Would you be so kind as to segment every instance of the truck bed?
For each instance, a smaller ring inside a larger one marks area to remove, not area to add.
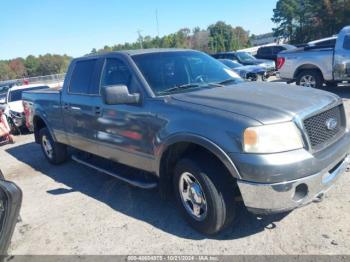
[[[41,100],[50,101],[56,101],[60,102],[61,88],[47,88],[49,89],[44,89],[32,91],[24,91],[22,97],[23,100],[25,101],[32,102]]]
[[[25,109],[26,119],[26,123],[27,127],[31,130],[33,129],[35,119],[32,117],[35,115],[39,116],[42,114],[46,114],[47,125],[53,130],[57,129],[57,127],[62,127],[63,123],[61,108],[61,89],[50,88],[48,89],[39,90],[33,91],[29,91],[23,92],[22,97],[23,102]]]
[[[297,54],[303,53],[312,52],[310,53],[321,52],[334,52],[334,48],[332,47],[301,47],[303,48],[299,48],[290,50],[283,51],[279,53],[282,54],[294,54],[299,53]]]

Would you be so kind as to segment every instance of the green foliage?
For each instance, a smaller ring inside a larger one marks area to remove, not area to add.
[[[7,61],[0,61],[0,80],[7,80],[11,79],[16,78],[16,76],[14,72],[13,72],[9,66]]]
[[[39,66],[39,62],[37,58],[35,56],[31,55],[29,55],[25,60],[24,64],[26,68],[28,75],[35,75],[37,71]]]
[[[342,27],[350,24],[350,0],[278,0],[274,13],[272,21],[278,25],[273,30],[276,37],[288,39],[292,44],[298,44],[321,38],[330,36],[338,33]]]
[[[104,46],[104,48],[97,50],[93,48],[90,54],[100,53],[113,51],[137,49],[141,48],[141,43],[143,48],[188,48],[195,49],[207,52],[230,51],[250,46],[249,45],[249,32],[244,30],[242,27],[233,27],[230,25],[223,22],[217,22],[217,23],[209,26],[206,30],[199,27],[196,27],[192,30],[188,28],[183,28],[176,32],[162,37],[155,37],[147,36],[143,37],[140,35],[136,41],[132,43],[119,44],[112,46]]]
[[[36,57],[32,55],[28,55],[26,59],[18,58],[10,60],[6,60],[0,61],[0,81],[4,80],[24,78],[25,77],[29,77],[45,75],[66,73],[67,68],[69,63],[72,58],[66,55],[57,55],[47,54],[45,55]]]

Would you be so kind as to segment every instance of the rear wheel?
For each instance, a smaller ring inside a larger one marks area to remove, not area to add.
[[[46,128],[42,128],[39,133],[40,141],[41,146],[44,154],[48,161],[53,164],[59,164],[64,162],[67,158],[67,149],[65,145],[58,143],[53,140],[51,135],[48,129]]]
[[[219,232],[226,227],[231,224],[235,216],[235,202],[234,195],[236,186],[234,180],[229,181],[228,176],[228,172],[219,164],[215,161],[208,161],[208,158],[198,157],[193,158],[186,158],[179,161],[176,166],[173,182],[174,190],[179,208],[187,221],[193,228],[202,233],[210,235],[215,234]]]
[[[305,70],[300,73],[299,73],[297,77],[296,84],[301,86],[315,88],[322,88],[323,86],[324,81],[322,76],[321,73],[315,70]]]

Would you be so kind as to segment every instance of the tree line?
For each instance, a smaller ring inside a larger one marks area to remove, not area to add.
[[[273,11],[274,12],[272,20],[277,25],[273,30],[275,36],[286,40],[293,44],[300,44],[337,34],[343,27],[350,24],[350,0],[278,0],[276,7]]]
[[[4,80],[25,78],[26,77],[42,76],[43,75],[58,74],[65,73],[67,69],[69,63],[72,57],[65,55],[45,54],[47,55],[34,56],[30,55],[25,58],[17,58],[9,60],[0,60],[0,81]]]
[[[113,51],[136,49],[143,48],[189,48],[203,51],[208,53],[212,53],[224,51],[230,51],[248,47],[250,46],[249,37],[249,32],[240,26],[236,27],[221,21],[219,21],[209,26],[205,30],[198,27],[193,28],[192,30],[188,28],[183,28],[174,33],[159,37],[144,36],[140,35],[136,42],[119,44],[112,46],[107,46],[107,45],[100,49],[92,49],[91,54]]]

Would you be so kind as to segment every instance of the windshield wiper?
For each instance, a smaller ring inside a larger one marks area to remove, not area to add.
[[[223,85],[233,82],[236,82],[237,80],[233,78],[229,78],[231,79],[227,79],[221,82],[220,82],[216,84]]]
[[[188,89],[193,88],[201,86],[198,84],[188,83],[190,84],[185,84],[173,87],[163,90],[157,93],[160,94],[169,93],[173,91],[180,90]]]
[[[208,83],[209,86],[220,87],[225,87],[220,83],[210,82],[212,83]]]

